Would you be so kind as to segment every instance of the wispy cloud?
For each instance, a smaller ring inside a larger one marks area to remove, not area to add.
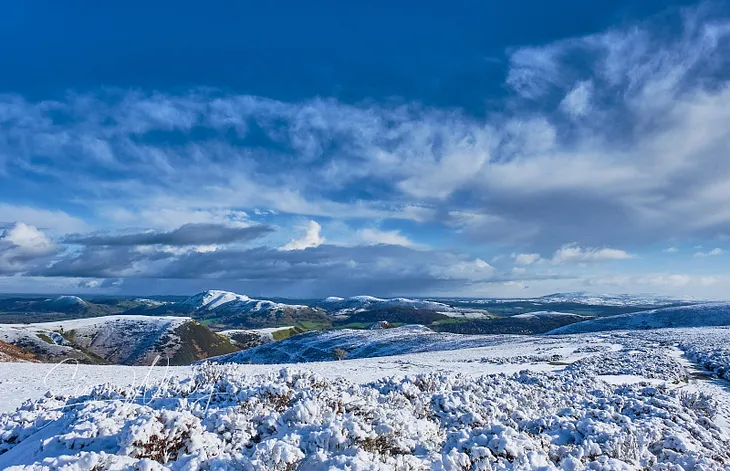
[[[719,248],[715,248],[711,250],[706,252],[697,252],[693,255],[698,258],[703,258],[716,256],[724,254],[725,252],[723,249]]]
[[[624,250],[609,248],[584,248],[576,244],[568,244],[563,246],[554,253],[552,258],[552,262],[557,264],[568,263],[591,263],[620,260],[626,260],[634,257]]]
[[[359,231],[359,235],[363,242],[367,244],[379,244],[400,245],[406,247],[419,247],[419,243],[418,245],[400,233],[401,232],[396,230],[390,231],[386,231],[373,228],[366,228]]]
[[[540,262],[542,259],[539,253],[522,253],[518,254],[512,254],[512,257],[518,265],[529,265]]]

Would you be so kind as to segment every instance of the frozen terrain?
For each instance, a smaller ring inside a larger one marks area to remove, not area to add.
[[[730,325],[730,303],[706,303],[694,305],[662,308],[653,310],[619,315],[591,320],[568,325],[551,331],[550,334],[593,332],[613,330],[658,329],[662,328],[683,327],[718,326]]]
[[[107,363],[131,365],[150,365],[159,357],[165,361],[169,360],[175,365],[236,350],[225,337],[219,336],[203,326],[186,317],[118,315],[111,316],[28,324],[0,324],[0,341],[14,346],[31,355],[31,359],[42,361],[54,361],[71,360],[89,363]]]
[[[705,369],[711,365],[718,374],[728,370],[727,353],[716,353],[730,342],[730,328],[699,328],[595,333],[539,337],[519,336],[492,336],[491,343],[475,348],[403,354],[396,356],[289,365],[204,365],[197,367],[151,368],[147,382],[144,368],[80,365],[73,380],[71,366],[7,364],[0,385],[1,398],[36,398],[15,411],[20,399],[1,403],[7,413],[0,417],[0,467],[14,469],[161,469],[332,470],[611,469],[727,470],[730,465],[729,384]],[[134,380],[137,388],[125,387]]]
[[[487,313],[481,310],[457,308],[441,302],[417,299],[399,298],[384,299],[371,296],[362,295],[348,298],[334,297],[329,297],[318,304],[334,316],[351,316],[358,313],[371,312],[374,316],[379,311],[385,311],[394,309],[424,311],[429,311],[449,317],[473,319],[479,319],[488,317]],[[370,319],[377,322],[377,319]]]
[[[387,329],[365,330],[355,330],[347,329],[304,333],[279,342],[268,344],[217,358],[213,360],[220,363],[246,363],[263,364],[294,363],[335,360],[335,349],[346,351],[346,357],[351,359],[377,357],[432,351],[455,350],[492,345],[511,341],[520,342],[521,339],[508,336],[470,336],[446,333],[438,333],[422,326],[413,325]]]
[[[521,301],[527,301],[543,303],[573,303],[597,306],[632,306],[636,307],[653,306],[662,306],[680,303],[695,303],[700,301],[694,298],[676,298],[664,296],[646,295],[596,294],[581,292],[574,292],[572,293],[558,293],[536,298],[532,298],[518,299]],[[514,301],[514,299],[503,299],[498,301],[509,302]]]
[[[533,311],[533,312],[518,314],[511,317],[514,319],[538,319],[561,318],[566,318],[587,319],[587,316],[577,315],[579,314],[566,313],[554,311]]]

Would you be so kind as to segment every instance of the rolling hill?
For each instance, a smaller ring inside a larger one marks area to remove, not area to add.
[[[636,330],[687,327],[730,326],[730,303],[706,303],[693,305],[662,308],[590,320],[569,325],[552,330],[547,334],[567,334],[619,330]]]
[[[59,361],[69,359],[84,363],[106,363],[128,365],[150,365],[159,357],[159,362],[179,365],[210,357],[233,352],[237,350],[227,337],[216,334],[204,326],[188,318],[180,317],[114,316],[32,324],[0,324],[0,340],[41,361]]]
[[[279,342],[267,344],[254,348],[219,357],[212,360],[217,363],[251,363],[258,364],[291,363],[336,360],[337,356],[335,350],[343,350],[347,359],[364,358],[422,352],[452,350],[485,346],[507,341],[512,337],[507,335],[503,336],[472,336],[435,332],[423,326],[411,325],[388,329],[362,330],[347,329],[304,333]]]
[[[331,319],[323,309],[310,306],[279,303],[268,300],[254,299],[247,296],[220,290],[208,290],[190,297],[181,302],[159,306],[147,311],[148,314],[158,315],[165,314],[186,315],[212,326],[224,328],[234,328],[255,329],[284,326],[316,327],[318,328],[331,326]]]

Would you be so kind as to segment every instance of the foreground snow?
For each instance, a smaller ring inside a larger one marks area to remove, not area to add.
[[[730,345],[730,329],[703,328],[536,337],[492,336],[492,343],[481,347],[332,362],[308,363],[282,369],[282,365],[205,365],[195,368],[151,368],[153,377],[143,383],[143,369],[118,366],[81,366],[76,376],[86,383],[74,391],[68,364],[51,372],[47,382],[55,392],[42,397],[43,385],[34,385],[53,365],[3,364],[5,378],[25,375],[11,386],[0,378],[0,399],[12,396],[41,397],[0,418],[0,469],[111,469],[379,470],[592,469],[684,469],[709,470],[730,468],[729,390],[722,380],[696,379],[696,368],[713,365],[719,374],[730,367],[723,345]],[[131,372],[137,373],[136,388],[123,387]],[[107,379],[115,384],[93,387]]]
[[[189,379],[171,382],[140,395],[129,389],[102,387],[67,402],[51,396],[4,418],[2,447],[8,451],[0,457],[0,463],[20,469],[219,469],[282,470],[383,469],[434,470],[497,469],[613,469],[646,468],[723,469],[730,459],[726,433],[713,423],[713,400],[698,394],[690,396],[663,386],[636,385],[615,387],[579,373],[546,374],[529,372],[475,378],[435,374],[358,385],[342,379],[331,380],[310,373],[287,370],[265,376],[245,377],[225,368],[204,367]]]

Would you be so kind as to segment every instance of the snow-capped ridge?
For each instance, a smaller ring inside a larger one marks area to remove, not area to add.
[[[185,305],[194,306],[200,309],[212,310],[224,304],[236,301],[245,302],[251,300],[248,296],[222,290],[207,290],[190,297],[180,304]]]
[[[328,303],[341,302],[345,300],[345,298],[334,296],[330,296],[326,298],[325,298],[323,302]]]
[[[536,319],[556,317],[564,317],[581,318],[586,319],[589,317],[581,315],[572,313],[568,313],[556,311],[533,311],[531,312],[518,314],[510,317],[512,318],[523,319]]]
[[[46,302],[58,305],[67,306],[77,305],[82,306],[87,306],[87,303],[81,298],[77,296],[67,295],[62,295],[55,298],[49,300]]]

